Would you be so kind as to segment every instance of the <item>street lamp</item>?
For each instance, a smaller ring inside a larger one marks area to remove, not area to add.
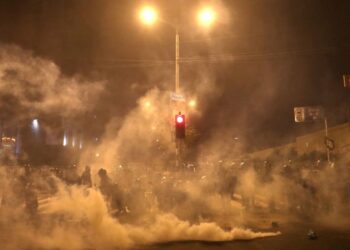
[[[148,100],[145,104],[145,107],[148,108],[152,105],[151,104]]]
[[[152,103],[150,101],[146,101],[142,103],[142,106],[144,110],[150,110],[152,106]]]
[[[32,125],[31,126],[34,132],[38,132],[39,130],[39,123],[38,119],[33,119],[32,121]]]
[[[158,19],[164,23],[168,24],[175,32],[175,94],[180,94],[180,82],[179,84],[180,68],[179,62],[180,56],[180,51],[179,30],[179,26],[177,22],[174,24],[165,20],[161,18],[158,18],[157,13],[154,8],[146,7],[141,10],[140,15],[141,20],[144,24],[151,25],[155,23]],[[181,146],[185,137],[185,127],[186,129],[185,120],[185,116],[180,113],[175,116],[175,126],[176,148],[176,166],[179,167],[179,155],[181,155],[182,150],[183,146]],[[216,14],[213,9],[208,7],[201,9],[198,13],[198,18],[199,24],[203,27],[208,28],[212,25],[216,18]],[[191,108],[195,108],[196,102],[193,100],[188,103]],[[181,106],[176,104],[180,110]]]
[[[189,107],[194,108],[196,107],[196,101],[193,99],[188,102]]]
[[[151,25],[155,23],[157,20],[157,13],[155,9],[149,6],[145,6],[145,7],[141,9],[140,14],[140,18],[143,23],[147,25]]]
[[[202,26],[207,28],[211,26],[214,22],[216,18],[216,14],[214,10],[213,9],[209,7],[206,7],[202,9],[198,12],[198,23]]]
[[[179,84],[180,68],[179,61],[180,57],[180,53],[179,30],[178,23],[174,24],[159,18],[156,11],[153,7],[147,6],[142,8],[140,12],[140,18],[143,23],[147,25],[151,25],[155,23],[158,19],[164,23],[165,23],[172,27],[175,31],[175,93],[180,93],[180,82]],[[209,7],[205,7],[198,12],[198,20],[200,25],[208,29],[214,22],[216,18],[216,14],[213,9]]]

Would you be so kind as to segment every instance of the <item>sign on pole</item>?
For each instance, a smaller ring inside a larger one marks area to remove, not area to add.
[[[308,106],[304,107],[295,107],[294,110],[294,116],[295,122],[299,123],[304,122],[311,122],[321,120],[325,118],[324,115],[324,111],[322,107],[320,106]]]
[[[178,93],[172,92],[171,93],[171,97],[170,95],[171,100],[176,101],[185,101],[185,99],[184,95]]]
[[[335,148],[335,144],[334,140],[330,138],[327,136],[326,136],[324,140],[324,143],[327,149],[330,150],[334,150]]]

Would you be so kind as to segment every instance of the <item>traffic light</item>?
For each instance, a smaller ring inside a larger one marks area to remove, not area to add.
[[[175,115],[175,132],[176,138],[180,139],[184,139],[185,137],[185,115],[183,115],[180,113],[177,115]]]

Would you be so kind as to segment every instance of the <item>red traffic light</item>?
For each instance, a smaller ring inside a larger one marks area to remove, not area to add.
[[[184,117],[182,115],[178,115],[176,118],[176,122],[179,123],[183,123],[184,121]]]
[[[185,115],[182,115],[180,112],[179,114],[175,116],[175,132],[176,138],[180,139],[184,139],[185,137],[185,126],[186,128],[185,121]]]

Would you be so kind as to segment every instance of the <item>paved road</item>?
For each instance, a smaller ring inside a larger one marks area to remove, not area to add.
[[[245,220],[245,228],[251,228],[255,231],[268,231],[272,232],[279,231],[283,234],[277,236],[246,241],[239,240],[227,242],[201,242],[197,241],[177,242],[165,243],[148,246],[138,247],[132,250],[219,250],[272,250],[278,249],[287,250],[304,250],[308,249],[325,250],[350,250],[350,225],[339,228],[321,225],[317,223],[294,218],[284,216],[279,214],[249,213]],[[318,240],[309,240],[307,236],[309,229],[313,229],[318,235]],[[0,233],[0,250],[4,249],[3,243],[7,238],[6,234]],[[278,221],[279,228],[269,229],[272,221]],[[6,232],[6,228],[0,228],[0,232]],[[229,219],[225,217],[226,221]]]
[[[298,225],[294,225],[289,228],[280,228],[282,234],[279,236],[267,238],[257,239],[249,241],[237,241],[213,243],[201,242],[179,242],[165,243],[142,248],[146,250],[203,250],[224,250],[228,249],[233,250],[276,250],[280,249],[287,250],[302,250],[306,249],[327,250],[350,250],[350,230],[329,228],[323,227],[321,228],[314,225],[300,224]],[[310,227],[312,228],[317,232],[318,238],[317,240],[308,240],[307,233]]]
[[[130,250],[266,250],[306,250],[310,249],[323,250],[350,250],[350,232],[349,228],[345,229],[338,229],[311,224],[303,223],[296,224],[287,224],[281,225],[279,229],[282,233],[281,235],[277,236],[246,241],[239,240],[227,242],[203,242],[197,241],[175,242],[165,243],[147,246],[137,247]],[[308,231],[311,227],[318,235],[318,239],[314,240],[309,240],[307,236]],[[4,241],[4,235],[0,235],[0,249],[5,249],[1,245]],[[32,250],[30,247],[26,249]]]

